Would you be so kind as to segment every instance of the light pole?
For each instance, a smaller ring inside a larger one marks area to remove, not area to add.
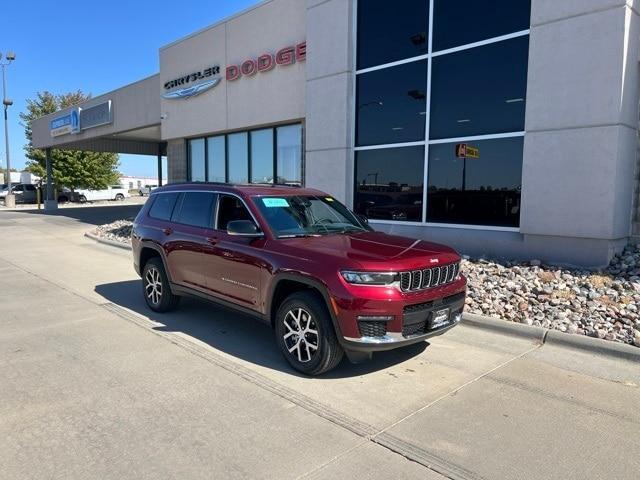
[[[6,86],[5,67],[15,60],[15,53],[11,52],[7,52],[4,63],[0,61],[0,65],[2,66],[3,92],[4,119],[5,125],[4,124],[5,131],[5,145],[7,168],[6,166],[7,182],[7,195],[5,198],[5,206],[11,207],[15,205],[15,198],[12,192],[10,165],[10,154],[8,128],[8,107],[14,103],[7,97],[6,90],[7,92]],[[2,60],[2,55],[0,52],[0,60]]]

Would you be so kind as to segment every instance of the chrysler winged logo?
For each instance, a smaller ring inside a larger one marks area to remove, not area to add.
[[[220,74],[220,66],[213,66],[200,71],[189,74],[167,82],[163,85],[166,90],[170,90],[176,87],[185,86],[177,90],[169,91],[163,95],[164,98],[171,99],[184,99],[199,95],[204,92],[216,86],[221,80],[221,76],[214,76]],[[211,78],[203,82],[194,84],[193,83],[206,78]]]

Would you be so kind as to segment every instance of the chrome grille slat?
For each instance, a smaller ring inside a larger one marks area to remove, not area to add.
[[[416,270],[400,272],[400,286],[402,291],[406,292],[423,290],[427,288],[435,287],[453,282],[458,276],[460,269],[460,264],[458,262],[448,265]]]

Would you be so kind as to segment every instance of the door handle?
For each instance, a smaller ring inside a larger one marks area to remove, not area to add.
[[[206,240],[209,244],[214,245],[218,243],[219,239],[215,237],[207,237]]]
[[[173,232],[174,231],[170,228],[164,228],[163,231],[164,234],[167,235],[167,236],[172,234]]]

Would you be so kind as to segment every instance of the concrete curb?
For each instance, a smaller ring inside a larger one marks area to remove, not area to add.
[[[544,343],[547,330],[543,328],[520,324],[503,320],[470,313],[464,313],[462,319],[463,324],[474,327],[493,331],[509,335],[517,336],[530,339],[540,344]]]
[[[84,236],[98,243],[99,243],[114,247],[129,251],[133,250],[132,249],[131,245],[124,244],[120,242],[102,238],[90,232],[85,232]]]
[[[579,350],[602,355],[609,356],[631,361],[640,362],[640,348],[617,342],[574,334],[565,333],[560,331],[525,325],[475,314],[465,313],[462,320],[463,324],[473,327],[531,339],[540,344],[551,345]]]

